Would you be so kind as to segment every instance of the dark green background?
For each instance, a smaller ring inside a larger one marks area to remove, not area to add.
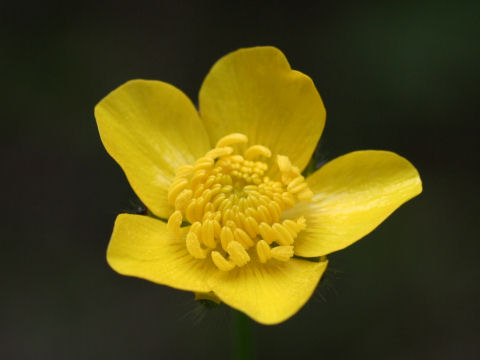
[[[196,101],[198,90],[211,65],[221,56],[242,46],[275,45],[285,52],[293,67],[312,77],[326,105],[328,116],[320,147],[321,157],[327,160],[357,149],[389,149],[406,157],[418,168],[424,183],[424,194],[404,205],[373,233],[349,248],[331,256],[331,266],[315,296],[295,317],[276,327],[254,326],[259,358],[400,359],[475,359],[480,357],[479,274],[479,181],[478,162],[479,112],[478,108],[480,13],[480,1],[451,1],[319,2],[309,6],[297,1],[288,6],[275,3],[186,2],[114,1],[94,3],[16,2],[0,4],[1,135],[2,209],[0,280],[0,359],[165,359],[230,357],[231,338],[230,312],[224,308],[214,310],[199,321],[201,313],[188,293],[117,275],[105,263],[105,252],[116,213],[133,210],[135,198],[119,167],[107,154],[99,140],[92,107],[111,90],[132,78],[158,79],[174,84]]]

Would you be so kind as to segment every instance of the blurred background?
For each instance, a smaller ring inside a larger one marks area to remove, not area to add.
[[[203,78],[216,59],[237,48],[256,45],[275,45],[285,53],[292,66],[312,77],[327,107],[327,123],[318,151],[325,161],[357,149],[386,149],[404,155],[420,170],[425,192],[400,208],[372,234],[345,250],[332,255],[329,270],[314,296],[297,315],[279,326],[254,326],[258,358],[287,358],[450,359],[480,359],[480,283],[478,215],[479,183],[478,155],[479,113],[477,88],[480,82],[480,1],[427,1],[349,2],[317,1],[313,6],[296,2],[286,6],[271,2],[250,3],[116,0],[101,2],[0,2],[0,27],[2,207],[0,279],[0,359],[140,359],[229,358],[231,354],[231,313],[224,307],[207,312],[198,307],[191,294],[115,274],[105,262],[105,252],[117,213],[136,210],[137,201],[122,172],[102,147],[93,115],[94,105],[111,90],[132,78],[158,79],[176,85],[195,101]]]

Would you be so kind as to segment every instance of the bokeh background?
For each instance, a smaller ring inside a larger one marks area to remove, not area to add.
[[[318,1],[308,5],[297,1],[286,6],[276,2],[247,3],[216,1],[130,1],[101,2],[0,2],[0,22],[2,222],[0,276],[0,359],[142,359],[229,358],[231,354],[231,315],[227,308],[203,311],[189,294],[114,273],[105,262],[105,252],[116,213],[135,210],[137,202],[122,172],[101,145],[93,115],[93,106],[112,89],[132,78],[160,79],[178,86],[195,101],[204,75],[219,57],[237,48],[256,45],[276,45],[286,54],[293,67],[311,76],[324,100],[328,113],[326,127],[318,151],[325,161],[357,149],[389,149],[406,157],[420,170],[425,192],[399,209],[373,233],[347,249],[331,256],[331,267],[310,302],[293,319],[274,327],[254,325],[258,358],[409,359],[480,359],[480,270],[478,142],[479,133],[478,86],[480,82],[480,1],[420,1],[350,2]]]

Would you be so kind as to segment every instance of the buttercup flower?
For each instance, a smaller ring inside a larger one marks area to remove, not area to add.
[[[260,323],[275,324],[285,320],[297,312],[310,297],[327,266],[326,255],[346,247],[369,233],[402,204],[422,191],[421,181],[417,171],[407,160],[391,152],[370,150],[353,152],[332,160],[305,179],[301,174],[309,161],[324,128],[325,110],[321,99],[310,77],[292,69],[281,51],[272,47],[256,47],[235,51],[220,59],[209,72],[202,85],[199,96],[199,111],[180,90],[164,82],[141,80],[129,81],[106,96],[94,109],[102,141],[108,152],[123,169],[134,191],[156,217],[122,214],[117,217],[107,252],[107,261],[120,274],[139,277],[160,284],[215,298],[245,313]]]

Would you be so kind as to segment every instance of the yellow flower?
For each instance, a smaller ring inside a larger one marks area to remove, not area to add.
[[[135,192],[157,219],[147,216],[122,214],[117,217],[107,253],[107,260],[111,267],[121,274],[143,278],[159,284],[194,292],[200,297],[217,298],[263,324],[277,324],[295,314],[310,297],[327,266],[326,255],[346,247],[369,233],[403,203],[420,193],[422,188],[418,172],[407,160],[391,152],[370,150],[353,152],[332,160],[306,179],[300,174],[309,161],[324,128],[325,110],[321,99],[310,77],[292,69],[281,51],[272,47],[256,47],[235,51],[220,59],[213,67],[204,81],[199,94],[199,111],[180,90],[164,82],[141,80],[129,81],[106,96],[94,109],[102,141],[108,152],[121,166]]]

